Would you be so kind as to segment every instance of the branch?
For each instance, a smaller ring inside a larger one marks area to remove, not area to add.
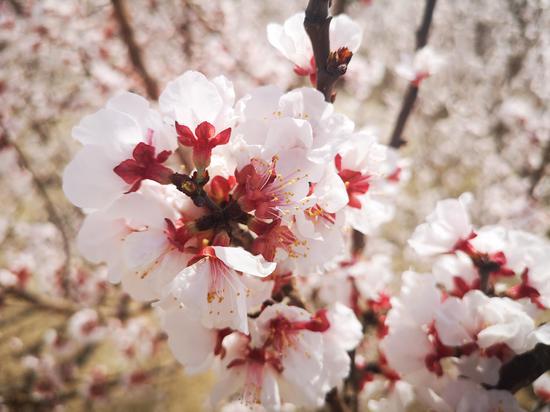
[[[539,343],[530,351],[517,356],[503,366],[500,371],[500,378],[496,388],[503,390],[507,390],[513,393],[524,387],[529,385],[544,373],[550,370],[550,345],[546,345]]]
[[[317,69],[317,80],[316,89],[322,92],[327,102],[333,102],[335,98],[334,86],[338,79],[346,73],[348,64],[352,57],[352,52],[344,47],[336,51],[331,52],[330,47],[329,28],[332,17],[328,15],[328,11],[331,1],[329,0],[310,0],[305,12],[304,27],[311,41],[314,54],[314,58]]]
[[[23,7],[18,1],[19,0],[9,0],[9,2],[16,15],[21,16],[25,16],[25,11]]]
[[[68,292],[68,276],[70,268],[71,256],[71,248],[69,238],[65,229],[64,223],[59,215],[55,206],[46,189],[44,184],[35,172],[25,154],[22,150],[9,136],[6,129],[4,127],[3,133],[5,145],[12,147],[17,155],[20,165],[31,174],[33,183],[44,203],[48,214],[49,220],[58,230],[61,235],[63,244],[64,258],[63,270],[61,274],[63,291],[67,294]]]
[[[148,97],[152,99],[157,100],[159,96],[159,87],[157,82],[150,74],[145,65],[141,48],[136,42],[133,29],[130,23],[130,17],[126,5],[125,0],[111,0],[113,8],[114,16],[119,26],[121,38],[126,45],[130,59],[134,69],[141,79],[144,84]]]
[[[46,300],[39,296],[23,289],[13,288],[8,288],[4,290],[6,296],[10,296],[18,300],[26,302],[32,305],[33,308],[61,314],[70,315],[74,314],[79,309],[75,306],[68,303],[62,303]]]
[[[407,142],[402,139],[402,134],[405,128],[408,119],[411,113],[418,95],[418,86],[410,82],[408,88],[405,94],[403,102],[390,139],[389,147],[399,148]],[[426,0],[426,2],[422,21],[416,33],[416,51],[426,46],[436,3],[436,0]]]

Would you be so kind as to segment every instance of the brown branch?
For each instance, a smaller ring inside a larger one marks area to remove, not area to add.
[[[22,167],[30,173],[33,183],[44,203],[47,211],[50,222],[58,229],[62,239],[64,255],[64,259],[63,270],[61,274],[63,292],[68,293],[68,277],[70,268],[71,256],[71,248],[69,238],[66,231],[64,223],[59,215],[55,206],[47,191],[45,186],[34,170],[25,154],[19,146],[10,138],[6,129],[3,129],[4,144],[9,147],[13,148],[18,157],[19,163]]]
[[[18,0],[9,0],[9,2],[11,6],[15,13],[16,14],[19,16],[24,16],[26,15],[25,11],[23,7],[19,2]]]
[[[544,148],[542,158],[539,167],[532,173],[530,177],[531,183],[529,188],[529,192],[528,192],[531,197],[534,197],[534,192],[538,184],[545,174],[546,169],[550,163],[550,142],[547,142]]]
[[[503,366],[500,371],[500,378],[496,388],[503,390],[507,390],[514,393],[530,384],[544,373],[550,370],[550,346],[539,343],[532,350],[517,356]]]
[[[314,58],[317,69],[317,80],[316,89],[322,92],[327,102],[333,102],[335,98],[334,86],[338,79],[346,73],[347,67],[352,56],[351,51],[344,47],[336,51],[331,52],[330,47],[329,28],[332,17],[328,15],[328,11],[330,4],[330,0],[309,0],[305,13],[304,27],[311,41],[314,54]]]
[[[399,148],[407,142],[402,137],[407,121],[413,109],[418,93],[418,85],[410,83],[404,97],[402,105],[391,136],[389,145],[390,147]],[[422,21],[416,33],[416,51],[426,46],[436,3],[436,0],[426,0],[426,2]]]
[[[134,31],[130,23],[130,16],[127,9],[125,0],[111,0],[113,8],[114,16],[118,24],[120,31],[120,35],[127,48],[130,60],[134,69],[141,79],[145,87],[148,97],[152,99],[157,100],[159,96],[159,87],[157,82],[150,74],[146,67],[143,57],[142,51],[135,39]]]
[[[40,296],[26,290],[17,288],[8,288],[3,291],[6,295],[18,300],[31,304],[33,308],[61,314],[71,315],[79,309],[72,304],[65,302],[53,301],[47,300]]]

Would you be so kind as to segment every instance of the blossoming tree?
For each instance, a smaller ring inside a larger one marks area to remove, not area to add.
[[[550,399],[550,327],[543,321],[550,302],[550,243],[546,238],[507,226],[474,226],[469,213],[476,201],[470,193],[440,201],[409,238],[408,246],[417,255],[422,274],[409,267],[398,280],[392,269],[392,256],[387,250],[365,251],[366,245],[383,237],[381,227],[393,219],[414,169],[398,150],[407,143],[404,132],[423,83],[444,66],[444,59],[427,44],[437,0],[426,0],[417,34],[415,55],[402,59],[395,72],[409,82],[387,146],[381,142],[374,130],[361,127],[335,107],[340,82],[352,68],[363,37],[362,25],[346,15],[329,16],[330,0],[309,0],[304,11],[289,17],[283,24],[271,23],[266,28],[267,40],[289,62],[283,66],[310,84],[286,90],[268,82],[239,94],[227,76],[212,77],[190,68],[160,89],[143,62],[123,1],[111,2],[131,59],[149,99],[128,91],[110,96],[102,108],[82,118],[71,133],[81,147],[64,170],[62,187],[66,197],[86,214],[76,240],[78,252],[90,263],[105,265],[106,269],[90,278],[67,269],[56,274],[56,293],[74,302],[63,306],[28,292],[28,273],[25,269],[1,271],[2,293],[67,315],[66,329],[49,331],[44,341],[49,355],[23,358],[33,377],[27,388],[42,407],[60,404],[63,387],[73,380],[70,364],[83,364],[96,343],[111,338],[123,356],[134,359],[154,358],[163,340],[188,376],[210,371],[216,376],[207,406],[215,410],[314,410],[325,407],[334,411],[403,411],[415,408],[439,411],[524,411],[515,393],[531,386],[541,406]],[[134,367],[113,381],[102,368],[93,369],[81,385],[87,398],[100,398],[121,381],[131,389],[148,381],[157,369]],[[113,310],[93,310],[106,300],[107,281],[119,285],[124,294]],[[162,330],[157,332],[143,313],[153,310]],[[19,395],[2,400],[8,408],[25,404]],[[24,155],[5,130],[5,140],[24,161]],[[545,171],[535,171],[531,195]],[[87,307],[75,309],[78,300],[89,300]]]

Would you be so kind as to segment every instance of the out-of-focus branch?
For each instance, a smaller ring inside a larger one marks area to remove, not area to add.
[[[21,166],[30,173],[33,183],[44,203],[47,211],[50,222],[57,228],[61,236],[63,245],[64,257],[63,270],[61,276],[62,282],[61,286],[66,294],[68,291],[68,277],[70,269],[71,255],[71,250],[70,241],[63,222],[41,179],[38,176],[34,170],[22,149],[9,137],[7,130],[3,127],[3,136],[4,144],[14,149]]]
[[[539,167],[531,174],[530,178],[531,182],[529,190],[529,196],[533,197],[536,187],[545,174],[547,168],[550,163],[550,141],[548,141],[544,147],[541,161]]]
[[[18,300],[26,302],[32,305],[33,308],[66,315],[71,315],[78,310],[77,307],[67,302],[54,301],[46,300],[41,296],[23,289],[15,288],[8,288],[3,291],[8,296],[10,296]]]
[[[411,113],[418,95],[418,85],[411,83],[409,85],[404,97],[401,108],[392,133],[389,145],[390,147],[399,148],[407,142],[402,137],[407,121]],[[426,46],[436,3],[436,0],[426,0],[426,2],[422,21],[416,33],[416,51]]]
[[[352,56],[351,51],[344,47],[336,51],[331,52],[330,47],[329,28],[332,17],[328,15],[328,11],[330,4],[330,0],[309,0],[305,13],[304,27],[311,41],[314,54],[314,58],[317,69],[317,81],[316,88],[322,92],[327,102],[333,102],[335,98],[334,86],[338,79],[346,73],[347,67]]]
[[[130,59],[134,69],[141,79],[144,84],[148,97],[155,100],[159,98],[159,87],[157,82],[150,74],[145,64],[142,51],[140,47],[136,42],[133,29],[130,23],[130,16],[128,12],[125,0],[111,0],[113,8],[114,16],[118,24],[120,31],[120,35],[127,48]]]
[[[544,373],[550,370],[550,345],[538,344],[532,350],[517,356],[503,366],[500,371],[500,378],[496,388],[503,390],[507,390],[513,393],[530,384]]]
[[[24,16],[25,14],[24,8],[23,7],[19,2],[18,0],[9,0],[9,2],[11,6],[15,13],[19,16]]]
[[[22,391],[12,391],[3,395],[2,403],[9,407],[16,408],[16,410],[49,410],[57,405],[72,399],[82,397],[81,391],[77,389],[71,389],[58,394],[53,399],[37,399]],[[151,377],[165,373],[171,373],[181,367],[177,362],[167,364],[153,367],[142,372],[144,376]],[[105,391],[114,390],[120,383],[122,379],[122,374],[116,374],[105,381],[102,385]]]

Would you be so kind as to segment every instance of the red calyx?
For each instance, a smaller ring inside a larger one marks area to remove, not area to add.
[[[527,267],[523,272],[521,276],[521,282],[514,286],[509,289],[506,294],[512,299],[517,300],[523,298],[528,298],[541,309],[545,309],[545,306],[539,300],[540,296],[540,292],[535,288],[529,284],[529,277],[528,273],[529,269]]]
[[[193,237],[185,225],[177,226],[169,219],[165,218],[166,227],[165,232],[168,238],[169,242],[177,248],[180,252],[184,252],[186,243]]]
[[[155,156],[155,147],[141,141],[134,149],[132,154],[133,158],[125,160],[112,170],[128,184],[132,185],[126,193],[134,192],[138,190],[142,181],[147,179],[155,181],[162,184],[169,184],[172,176],[174,172],[169,168],[162,165],[172,153],[171,151],[163,151]]]
[[[231,128],[226,129],[217,134],[215,132],[215,127],[206,121],[199,124],[196,128],[194,133],[186,126],[176,122],[175,125],[179,143],[193,149],[193,159],[196,169],[204,169],[209,166],[213,148],[217,146],[227,144],[229,141],[231,133]]]
[[[317,68],[314,57],[312,56],[310,60],[310,66],[308,67],[295,66],[294,71],[297,75],[302,76],[309,76],[312,86],[316,86],[317,80]]]

